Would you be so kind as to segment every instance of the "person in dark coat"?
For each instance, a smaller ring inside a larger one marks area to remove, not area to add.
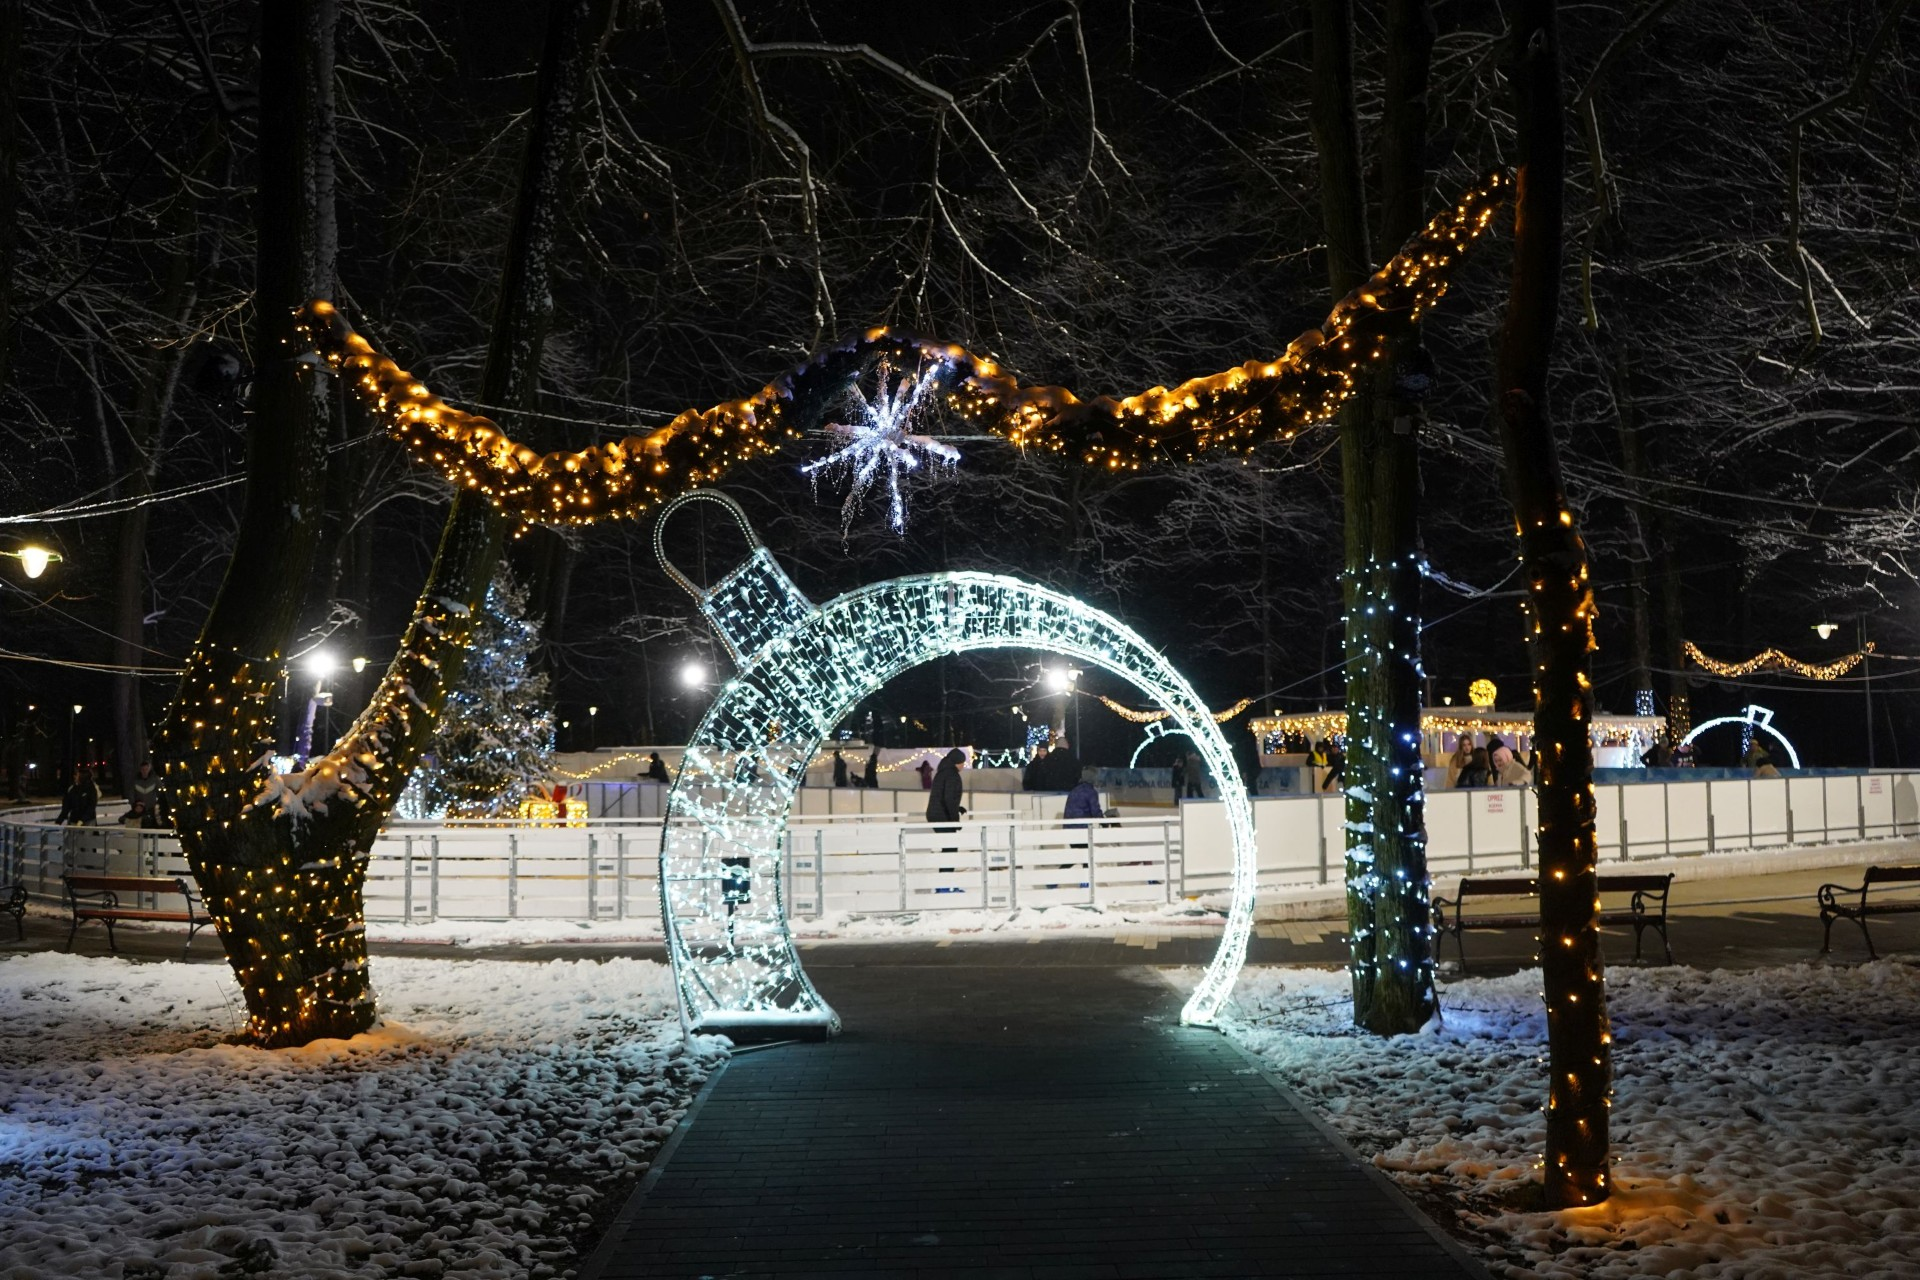
[[[81,767],[76,770],[73,783],[64,794],[61,808],[55,820],[56,824],[95,825],[99,793],[94,784],[91,768]]]
[[[923,790],[930,790],[933,784],[933,778],[936,771],[934,766],[931,762],[931,758],[924,758],[915,768],[921,779]]]
[[[1320,787],[1322,791],[1335,789],[1337,784],[1344,785],[1344,776],[1345,758],[1343,749],[1337,740],[1330,739],[1327,744],[1328,772]]]
[[[1068,741],[1062,737],[1055,745],[1048,757],[1044,791],[1067,792],[1077,785],[1081,775],[1081,766]]]
[[[879,778],[880,748],[876,746],[869,757],[863,786],[870,789],[878,789],[880,785]]]
[[[1489,751],[1484,747],[1475,747],[1472,752],[1470,761],[1461,771],[1455,783],[1456,788],[1486,787],[1490,785],[1491,777],[1491,769]]]
[[[1072,820],[1104,817],[1098,790],[1094,782],[1094,769],[1083,769],[1079,780],[1068,793],[1063,812],[1063,818],[1069,820],[1064,824],[1070,829],[1085,830],[1087,822]],[[1072,848],[1087,848],[1085,838],[1074,841]]]
[[[1022,777],[1022,790],[1029,792],[1044,790],[1048,767],[1046,763],[1048,753],[1046,746],[1037,746],[1032,757],[1024,769]]]
[[[833,753],[833,781],[832,785],[836,788],[845,788],[849,786],[849,771],[847,763],[841,751],[837,748]]]
[[[1205,782],[1206,778],[1204,762],[1197,752],[1188,752],[1186,756],[1186,764],[1184,773],[1187,798],[1205,798]]]
[[[1184,752],[1175,756],[1171,768],[1171,779],[1173,796],[1176,803],[1185,796],[1185,784],[1186,758]]]
[[[650,780],[662,783],[669,783],[671,779],[668,769],[658,752],[651,752],[649,759],[649,763],[644,776]]]
[[[936,824],[957,823],[966,810],[961,803],[963,788],[960,772],[967,758],[962,750],[954,748],[947,753],[932,777],[926,811],[926,821]],[[945,834],[950,834],[960,829],[954,825],[941,825],[936,829]],[[957,845],[944,847],[943,852],[957,852]]]
[[[150,761],[141,761],[127,793],[128,801],[141,803],[145,815],[157,816],[159,780]]]

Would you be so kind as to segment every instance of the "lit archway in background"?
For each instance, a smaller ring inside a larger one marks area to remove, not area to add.
[[[895,578],[813,606],[760,545],[736,503],[709,490],[686,493],[663,508],[655,535],[656,551],[668,573],[694,596],[739,667],[689,741],[669,802],[661,855],[663,918],[684,1016],[695,1029],[712,1032],[836,1031],[840,1020],[806,978],[790,935],[781,880],[782,838],[797,789],[825,737],[862,699],[910,668],[944,656],[982,649],[1025,648],[1051,652],[1111,671],[1160,703],[1196,745],[1220,787],[1234,844],[1231,904],[1222,943],[1181,1015],[1190,1024],[1213,1023],[1242,966],[1252,922],[1256,855],[1250,807],[1227,743],[1201,699],[1166,660],[1123,622],[1064,595],[1014,578],[980,573],[951,573]],[[717,502],[731,511],[750,543],[748,560],[709,589],[698,588],[667,560],[660,534],[674,510],[697,498]]]

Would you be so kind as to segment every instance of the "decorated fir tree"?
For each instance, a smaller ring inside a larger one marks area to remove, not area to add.
[[[539,626],[526,619],[526,593],[502,564],[490,586],[475,627],[475,638],[460,682],[449,695],[429,747],[401,805],[407,816],[489,817],[516,813],[533,783],[546,777],[555,737],[554,715],[548,700],[548,677],[532,667],[533,654],[539,642]]]

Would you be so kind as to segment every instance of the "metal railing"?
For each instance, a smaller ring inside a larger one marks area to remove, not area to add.
[[[1009,910],[1022,906],[1167,902],[1180,895],[1180,821],[1168,816],[1078,821],[969,818],[953,828],[876,820],[880,815],[797,817],[789,823],[782,852],[783,889],[795,917],[816,918],[829,912],[886,913],[948,909]],[[661,822],[639,818],[573,826],[483,822],[393,823],[371,849],[364,898],[367,919],[374,922],[455,920],[658,921]],[[23,883],[36,900],[59,901],[62,877],[70,871],[147,874],[187,872],[184,857],[172,832],[52,825],[50,809],[0,816],[0,863],[7,883]]]
[[[782,853],[782,889],[794,917],[962,909],[996,912],[1032,906],[1146,904],[1226,889],[1232,874],[1225,808],[1217,801],[1190,801],[1156,816],[1076,822],[1032,817],[1027,807],[969,817],[952,830],[886,813],[798,814],[789,821]],[[368,870],[365,910],[370,921],[493,920],[659,920],[660,819],[596,820],[582,827],[488,822],[392,823],[374,843]],[[1604,862],[1920,835],[1919,773],[1890,772],[1596,785],[1598,851]],[[38,900],[58,902],[67,871],[154,875],[188,870],[172,832],[52,825],[53,808],[0,813],[0,875]],[[1527,788],[1492,788],[1428,793],[1429,865],[1435,875],[1532,868],[1535,801]],[[1332,794],[1254,800],[1260,884],[1337,884],[1345,873],[1342,799]]]

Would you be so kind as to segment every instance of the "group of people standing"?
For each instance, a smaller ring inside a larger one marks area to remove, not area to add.
[[[1081,766],[1067,738],[1060,738],[1051,746],[1037,746],[1033,757],[1024,769],[1022,777],[1022,790],[1030,792],[1069,792],[1081,783]]]
[[[841,750],[837,749],[833,752],[833,786],[837,788],[858,788],[877,789],[880,785],[879,779],[880,767],[880,749],[876,746],[868,758],[864,774],[853,774]],[[923,784],[927,783],[927,777],[923,775]]]
[[[163,825],[159,809],[159,781],[150,762],[142,762],[128,787],[125,797],[129,807],[118,819],[120,826],[136,829],[160,829]],[[55,819],[56,824],[92,826],[98,824],[98,811],[102,793],[90,767],[82,765],[76,768],[72,783],[63,794],[61,808]]]
[[[1532,769],[1497,735],[1490,736],[1485,746],[1475,746],[1472,734],[1462,733],[1448,763],[1450,787],[1458,788],[1528,786],[1533,782]]]

